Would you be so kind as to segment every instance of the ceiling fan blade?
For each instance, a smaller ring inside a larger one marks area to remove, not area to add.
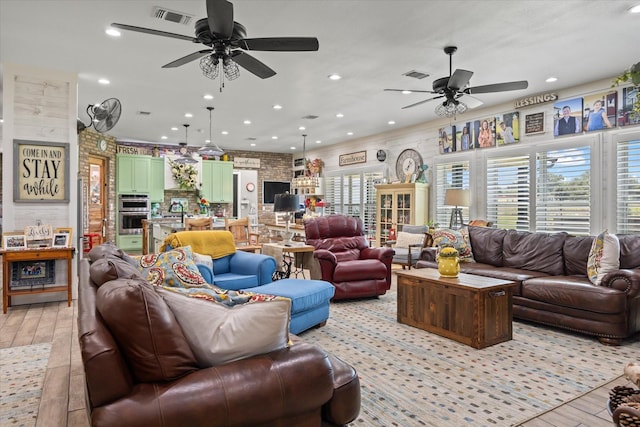
[[[440,95],[429,99],[427,99],[401,108],[404,109],[411,108],[422,104],[436,99],[444,97],[444,95]]]
[[[247,50],[266,51],[317,51],[319,48],[319,43],[317,38],[313,37],[273,37],[271,38],[261,38],[243,39],[238,41],[238,46],[243,49]]]
[[[501,83],[472,87],[465,89],[465,93],[473,94],[486,93],[498,92],[525,89],[529,86],[527,81],[515,81],[513,82],[509,82]]]
[[[236,63],[257,76],[264,79],[274,76],[276,72],[263,63],[252,56],[242,51],[234,51],[231,55],[233,59]]]
[[[468,94],[464,94],[461,98],[462,102],[463,102],[471,109],[479,107],[479,106],[483,105],[483,102],[477,98],[474,97]]]
[[[470,79],[473,74],[473,72],[465,70],[460,69],[456,69],[449,79],[447,86],[449,89],[458,90],[465,87],[469,82]]]
[[[402,92],[421,93],[434,93],[433,91],[419,90],[400,89],[384,89],[384,91],[393,91]]]
[[[219,37],[219,38],[228,39],[233,35],[234,19],[233,5],[229,2],[225,0],[206,0],[207,17],[211,33]]]
[[[123,24],[116,23],[112,23],[110,27],[118,28],[124,30],[132,31],[156,35],[190,41],[196,43],[200,41],[192,36],[186,36],[178,34],[141,27],[134,26]]]
[[[213,52],[212,48],[195,52],[190,54],[162,66],[162,68],[173,68],[178,67],[185,64],[198,59],[204,56]]]

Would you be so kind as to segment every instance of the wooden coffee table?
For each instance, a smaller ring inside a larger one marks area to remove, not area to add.
[[[436,269],[428,268],[421,269],[396,271],[397,277],[397,318],[398,322],[419,328],[479,349],[512,339],[512,295],[515,282],[461,273],[457,278],[442,278]]]

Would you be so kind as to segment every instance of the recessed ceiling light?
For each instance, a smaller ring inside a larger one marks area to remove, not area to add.
[[[251,143],[250,146],[254,147],[257,145],[255,143]]]
[[[301,126],[297,129],[300,130],[306,130],[306,127],[302,126]]]
[[[559,80],[555,77],[550,77],[546,79],[545,82],[549,83],[553,82],[557,82],[555,81]]]
[[[243,124],[244,123],[246,125],[252,124],[251,123],[251,121],[249,120],[244,120]]]
[[[275,104],[274,106],[273,104],[273,109],[279,110],[283,108],[281,105],[277,104]]]
[[[278,139],[278,136],[275,136],[275,135],[271,137],[271,139],[276,140]]]
[[[390,125],[392,125],[396,124],[396,122],[392,120],[390,121],[388,121],[389,126]]]
[[[0,123],[3,123],[4,121],[1,117],[0,119]]]
[[[295,150],[297,148],[295,146],[291,146],[290,148],[291,150]]]
[[[629,9],[630,14],[631,13],[640,13],[640,4],[633,6]]]
[[[340,80],[342,78],[339,74],[335,73],[331,74],[327,77],[331,80],[335,80],[333,81]]]
[[[221,131],[221,134],[224,135],[228,135],[228,131]]]
[[[209,94],[206,94],[202,97],[207,100],[211,100],[214,99],[213,95]]]
[[[104,32],[108,35],[113,37],[117,37],[121,36],[121,33],[117,30],[113,28],[109,28]]]
[[[161,139],[165,140],[169,138],[168,137],[164,135],[160,137],[162,138]]]
[[[179,129],[176,127],[172,127],[171,129],[172,131],[176,131]]]
[[[192,118],[193,116],[193,114],[191,113],[185,113],[184,117],[188,118]]]
[[[405,94],[410,94],[413,92],[409,90],[404,90],[400,93]]]
[[[322,143],[322,141],[320,140],[316,140],[315,143],[318,144]]]
[[[205,139],[205,143],[209,143],[212,141],[209,139]]]
[[[348,137],[349,136],[352,136],[353,134],[353,132],[347,132]]]
[[[107,79],[102,78],[97,81],[101,84],[106,85],[110,84],[110,81]]]
[[[336,116],[338,118],[343,118],[344,116],[345,115],[341,113],[337,113]]]

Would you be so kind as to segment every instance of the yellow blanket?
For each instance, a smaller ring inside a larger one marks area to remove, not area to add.
[[[228,231],[214,230],[200,230],[198,231],[184,231],[173,233],[166,237],[160,250],[165,251],[168,244],[174,248],[185,246],[191,246],[193,252],[209,255],[214,259],[218,259],[236,252],[235,244],[232,233]]]

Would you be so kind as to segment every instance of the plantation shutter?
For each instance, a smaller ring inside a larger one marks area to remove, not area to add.
[[[445,191],[449,188],[469,189],[469,161],[458,161],[449,163],[441,163],[436,165],[436,184],[435,189],[436,207],[436,222],[443,228],[449,227],[451,215],[453,207],[444,205]],[[467,223],[469,219],[469,207],[462,207],[463,221]]]
[[[617,180],[617,232],[623,234],[635,234],[640,233],[640,140],[632,140],[617,143],[617,163],[618,167]]]
[[[340,189],[340,176],[329,176],[325,178],[325,193],[324,197],[325,205],[325,215],[330,215],[336,213],[336,207],[341,207]]]
[[[574,235],[590,235],[591,206],[590,187],[590,170],[591,166],[589,146],[581,147],[537,153],[536,163],[536,205],[535,209],[536,231],[549,232],[557,232],[564,231]]]
[[[524,231],[528,231],[530,227],[530,155],[487,159],[486,219],[493,222],[499,228],[514,229]]]

